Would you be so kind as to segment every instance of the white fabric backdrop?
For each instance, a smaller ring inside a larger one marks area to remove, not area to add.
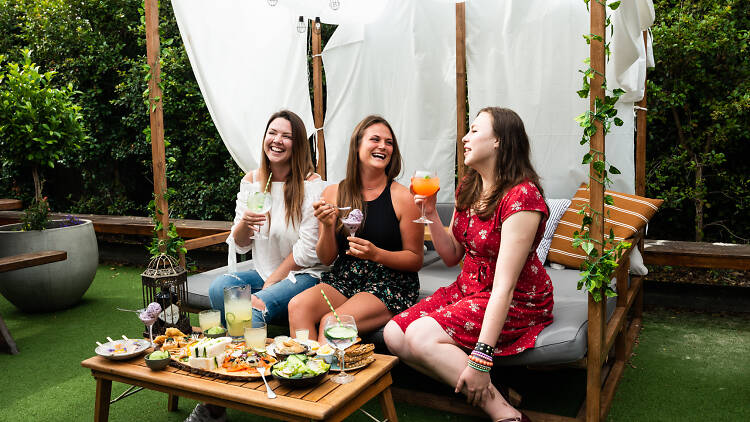
[[[467,27],[467,65],[468,91],[471,119],[483,106],[502,106],[515,110],[523,119],[532,144],[532,162],[541,177],[546,196],[550,198],[570,198],[579,184],[588,180],[588,166],[581,165],[581,158],[589,148],[579,145],[582,130],[573,119],[588,108],[588,99],[580,99],[575,92],[581,88],[582,76],[577,70],[584,68],[583,60],[589,55],[589,49],[581,35],[589,32],[589,16],[583,2],[564,0],[473,0],[466,3]],[[606,151],[608,160],[622,171],[622,175],[611,175],[614,183],[611,189],[630,193],[634,192],[634,119],[632,103],[618,102],[618,116],[626,123],[621,127],[614,127],[606,139]],[[618,87],[611,62],[607,70],[610,89]]]
[[[438,201],[453,202],[456,125],[455,44],[455,2],[448,0],[383,0],[385,4],[380,15],[370,24],[346,23],[340,25],[326,46],[323,56],[327,85],[327,112],[324,126],[327,152],[327,173],[329,181],[337,182],[344,177],[350,137],[356,124],[368,114],[379,114],[386,118],[394,129],[404,162],[403,170],[399,181],[407,186],[414,170],[425,169],[437,171],[442,183]],[[348,4],[342,1],[342,9]]]
[[[275,7],[269,7],[266,1],[228,0],[217,1],[195,0],[171,0],[185,47],[202,94],[217,129],[231,155],[245,172],[258,167],[263,133],[268,117],[274,112],[284,108],[292,110],[301,117],[310,136],[314,129],[308,86],[307,63],[307,36],[296,31],[298,16],[280,4]]]

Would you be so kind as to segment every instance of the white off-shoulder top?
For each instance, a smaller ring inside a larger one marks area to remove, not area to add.
[[[321,197],[326,182],[320,179],[304,182],[304,197],[302,207],[302,220],[295,224],[287,223],[283,188],[285,182],[272,182],[270,188],[273,203],[270,213],[270,227],[267,220],[260,231],[269,239],[251,239],[249,245],[243,247],[236,244],[234,237],[234,231],[240,223],[242,215],[247,208],[247,200],[250,194],[258,191],[262,188],[258,182],[250,182],[243,179],[240,184],[240,190],[237,195],[234,223],[232,227],[232,232],[226,241],[229,246],[229,260],[230,271],[236,271],[236,253],[244,254],[251,250],[255,268],[264,280],[273,273],[287,256],[292,252],[295,263],[303,269],[291,273],[287,278],[294,282],[294,274],[307,273],[319,278],[321,273],[329,268],[320,263],[316,251],[318,236],[318,221],[313,212],[312,204]]]

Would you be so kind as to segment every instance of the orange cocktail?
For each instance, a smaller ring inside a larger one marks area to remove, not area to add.
[[[439,177],[433,177],[426,175],[422,177],[418,177],[414,176],[411,180],[412,188],[415,194],[427,196],[433,195],[438,191],[439,187]]]
[[[434,172],[426,171],[419,171],[415,171],[411,181],[411,187],[414,193],[418,195],[431,196],[435,194],[439,189],[439,179]],[[424,208],[424,199],[422,202],[422,216],[412,222],[424,224],[432,224],[432,221],[426,218]]]

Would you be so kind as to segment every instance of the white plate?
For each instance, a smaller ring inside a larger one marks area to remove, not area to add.
[[[150,347],[150,341],[143,339],[138,339],[124,340],[124,339],[105,343],[95,348],[95,352],[100,356],[113,360],[127,360],[138,356]],[[128,353],[120,353],[114,354],[113,352],[118,344],[127,345]]]

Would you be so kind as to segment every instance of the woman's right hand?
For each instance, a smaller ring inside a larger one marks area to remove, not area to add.
[[[259,231],[261,226],[263,225],[266,220],[266,214],[260,214],[256,213],[246,210],[243,214],[241,219],[242,223],[246,225],[250,230],[255,231]]]
[[[409,188],[414,197],[414,201],[417,206],[421,211],[423,202],[424,204],[424,211],[425,215],[429,215],[435,212],[436,206],[437,193],[439,190],[434,194],[429,196],[419,195],[414,193],[413,189]]]
[[[338,212],[338,210],[336,206],[327,203],[324,199],[321,199],[313,204],[314,212],[315,217],[320,221],[320,223],[328,227],[333,227],[336,223]]]

